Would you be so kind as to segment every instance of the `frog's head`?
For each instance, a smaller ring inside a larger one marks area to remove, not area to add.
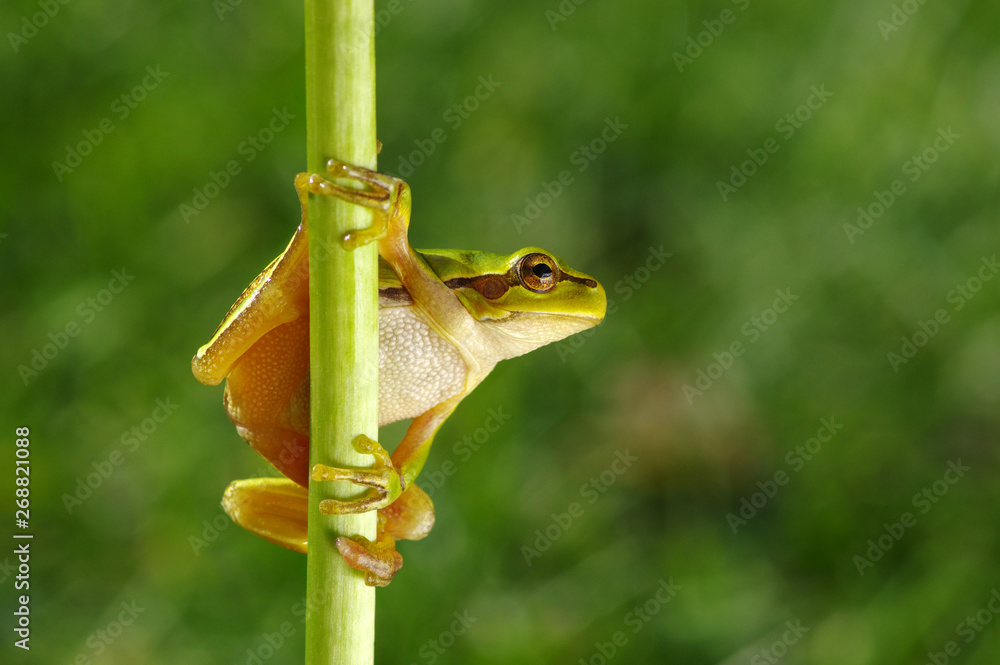
[[[606,296],[603,287],[593,278],[568,267],[563,260],[540,248],[527,247],[511,255],[456,251],[426,256],[431,266],[460,299],[471,316],[490,329],[498,343],[498,356],[513,357],[597,325],[603,320],[606,309]]]

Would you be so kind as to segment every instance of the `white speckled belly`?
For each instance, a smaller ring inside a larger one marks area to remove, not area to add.
[[[378,320],[379,334],[379,426],[419,415],[441,402],[461,392],[465,384],[468,369],[461,356],[452,345],[436,333],[408,306],[380,307]]]

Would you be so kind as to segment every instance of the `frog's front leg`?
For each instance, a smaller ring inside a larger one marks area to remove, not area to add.
[[[360,187],[342,185],[317,174],[299,174],[295,182],[302,198],[303,192],[336,197],[373,210],[373,224],[368,228],[350,231],[341,239],[346,249],[354,249],[377,239],[379,254],[385,259],[435,332],[451,342],[457,349],[462,347],[459,340],[475,337],[478,331],[461,301],[409,244],[408,231],[411,207],[411,196],[409,187],[403,180],[361,167],[345,164],[336,160],[328,160],[327,169],[332,178],[347,180]],[[450,322],[446,330],[435,323],[438,319]],[[467,356],[466,361],[472,370],[475,363],[473,358]]]
[[[353,469],[334,467],[323,464],[314,465],[311,472],[311,481],[347,481],[371,488],[362,498],[347,500],[326,499],[319,503],[319,511],[324,514],[348,514],[361,513],[383,508],[395,501],[403,493],[403,482],[388,453],[379,443],[364,435],[360,435],[354,442],[355,449],[362,454],[372,454],[375,458],[374,468]]]
[[[427,535],[434,523],[433,505],[430,498],[414,482],[426,459],[435,433],[457,403],[457,398],[441,404],[413,420],[391,459],[380,444],[363,435],[355,442],[358,450],[376,456],[376,466],[371,469],[345,469],[318,464],[313,467],[312,481],[344,480],[373,488],[363,497],[352,501],[322,500],[318,509],[326,515],[364,512],[377,507],[379,511],[379,523],[376,541],[359,536],[351,538],[339,537],[335,543],[348,564],[366,574],[366,583],[371,586],[386,586],[402,565],[402,559],[395,549],[395,539],[417,540]]]
[[[404,491],[410,488],[424,465],[436,432],[460,400],[461,396],[446,401],[413,419],[403,439],[392,456],[377,442],[364,435],[358,437],[353,444],[359,452],[372,455],[376,458],[375,467],[368,469],[351,469],[318,464],[313,466],[311,476],[312,481],[346,481],[372,488],[361,498],[350,500],[327,499],[320,502],[319,511],[325,514],[349,514],[366,512],[375,509],[381,510],[393,504]]]

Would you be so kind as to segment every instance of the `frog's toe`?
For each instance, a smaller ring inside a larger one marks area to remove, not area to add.
[[[365,583],[369,586],[385,587],[399,571],[403,564],[403,558],[395,548],[395,542],[390,536],[383,534],[374,542],[360,536],[354,538],[338,537],[335,541],[338,550],[348,564],[353,568],[365,573]]]
[[[320,512],[326,514],[348,514],[361,513],[386,507],[398,498],[403,492],[402,480],[389,455],[382,446],[365,435],[361,435],[354,442],[355,448],[360,452],[373,455],[375,459],[375,465],[369,469],[350,469],[319,464],[313,465],[310,478],[314,481],[345,481],[372,488],[360,498],[349,500],[325,499],[318,504]]]

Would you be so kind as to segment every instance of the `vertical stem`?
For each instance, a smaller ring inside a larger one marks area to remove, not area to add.
[[[378,376],[377,289],[377,252],[374,243],[353,251],[343,250],[339,238],[347,231],[371,225],[371,211],[327,197],[311,197],[309,205],[310,266],[311,462],[356,468],[371,465],[372,459],[353,450],[352,441],[361,433],[377,439]],[[325,163],[330,157],[374,169],[376,165],[375,114],[374,19],[373,0],[305,0],[307,159],[309,172],[325,174]],[[362,574],[348,567],[334,547],[337,535],[375,537],[376,514],[323,516],[316,507],[323,498],[350,498],[360,493],[344,483],[311,483],[309,497],[306,639],[306,665],[373,665],[375,589],[365,586]]]

